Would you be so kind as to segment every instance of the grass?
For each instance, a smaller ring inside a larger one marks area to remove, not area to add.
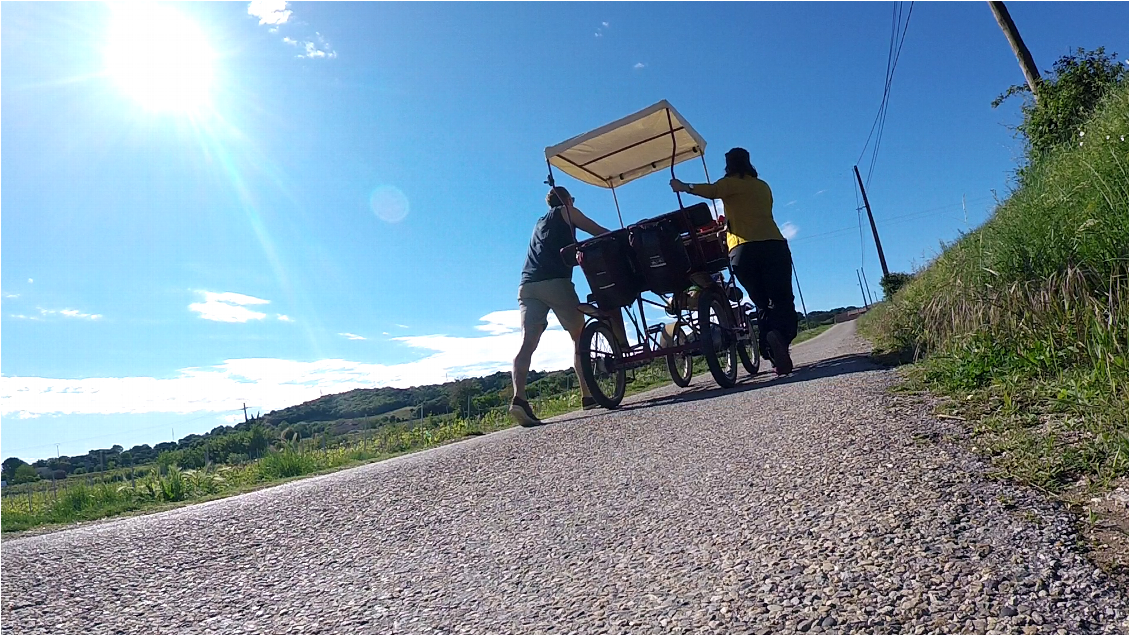
[[[1054,493],[1079,486],[1102,490],[1127,474],[1127,358],[1128,164],[1128,95],[1125,84],[1111,94],[1074,141],[1028,167],[1023,180],[984,226],[960,238],[896,295],[861,318],[860,328],[877,344],[877,350],[921,361],[910,369],[909,386],[943,395],[942,412],[970,421],[975,445],[1001,474]]]
[[[825,325],[820,325],[799,331],[792,343],[794,345],[816,337],[831,328],[834,324],[829,324]]]

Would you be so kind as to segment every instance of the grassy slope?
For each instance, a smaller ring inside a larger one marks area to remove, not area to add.
[[[1111,94],[1074,142],[1033,165],[1023,181],[984,226],[955,242],[889,302],[864,318],[861,324],[880,350],[910,352],[925,361],[912,369],[911,383],[949,397],[948,411],[971,421],[977,445],[1003,474],[1052,492],[1080,486],[1102,489],[1127,474],[1127,412],[1128,106],[1125,85]]]

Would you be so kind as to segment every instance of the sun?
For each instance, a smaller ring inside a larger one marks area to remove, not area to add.
[[[129,3],[115,6],[108,33],[109,37],[105,52],[107,73],[122,90],[145,108],[152,111],[197,112],[210,104],[213,79],[214,54],[204,34],[195,22],[169,7],[148,3]]]

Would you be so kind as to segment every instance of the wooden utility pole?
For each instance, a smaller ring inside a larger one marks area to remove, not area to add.
[[[808,314],[799,281],[799,278],[794,264],[792,268],[793,270],[795,281],[796,279],[797,290],[801,300],[802,308],[804,312],[804,321],[806,331],[809,327],[809,321]]]
[[[866,293],[864,292],[864,288],[862,280],[860,277],[860,270],[856,268],[857,279],[861,292],[865,308],[869,308],[870,304],[867,297]]]
[[[1034,99],[1038,99],[1037,88],[1041,80],[1040,74],[1028,49],[1025,45],[1003,2],[997,1],[988,1],[995,18],[1005,35],[1018,60]]]
[[[881,268],[885,277],[889,275],[889,271],[886,263],[884,254],[868,200],[859,171],[857,166],[853,166],[854,171],[860,189],[871,227],[876,245]]]
[[[865,269],[861,267],[859,270],[862,276],[865,289],[870,303],[874,304],[873,297],[871,293],[868,279],[866,278],[866,274]]]
[[[246,424],[249,420],[248,419],[246,403],[243,403],[243,407],[242,409],[244,413],[245,417],[245,422]]]

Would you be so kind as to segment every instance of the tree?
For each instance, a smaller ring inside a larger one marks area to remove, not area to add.
[[[17,468],[22,465],[28,465],[24,461],[16,457],[11,457],[4,460],[0,467],[2,467],[2,473],[6,478],[11,479],[14,475]]]
[[[270,441],[263,426],[257,423],[251,427],[250,435],[249,448],[251,457],[256,458],[260,456],[270,445]]]
[[[1033,99],[1031,89],[1026,85],[1013,85],[991,103],[994,109],[1014,95],[1025,95],[1025,103],[1021,106],[1023,121],[1017,128],[1029,145],[1029,156],[1038,156],[1072,140],[1107,92],[1125,80],[1128,68],[1119,62],[1116,54],[1107,55],[1102,46],[1092,52],[1079,48],[1072,54],[1063,56],[1055,63],[1052,71],[1046,71],[1039,88],[1039,101]]]
[[[40,478],[36,470],[26,463],[22,463],[13,471],[11,482],[13,485],[38,481]]]
[[[905,285],[910,282],[913,278],[911,274],[896,272],[892,272],[881,278],[880,283],[884,293],[885,298],[890,299]]]
[[[481,393],[481,388],[477,380],[472,379],[459,381],[450,393],[449,404],[453,413],[460,418],[466,418],[470,416],[468,409],[473,399]]]

